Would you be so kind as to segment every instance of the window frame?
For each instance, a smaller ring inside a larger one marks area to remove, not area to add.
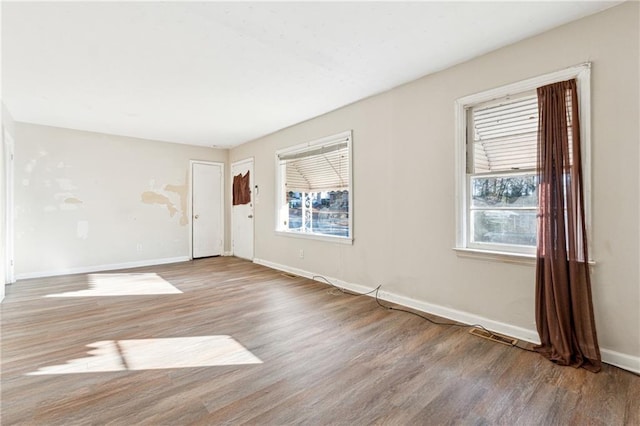
[[[498,207],[494,208],[474,208],[471,182],[475,178],[493,178],[513,176],[536,176],[535,163],[536,159],[534,153],[534,166],[515,169],[504,169],[493,171],[475,171],[475,158],[476,141],[474,135],[474,111],[478,106],[482,109],[506,105],[519,102],[524,98],[535,98],[536,109],[537,111],[537,95],[535,90],[527,90],[519,93],[510,94],[505,96],[474,104],[465,108],[467,120],[466,158],[465,162],[466,174],[466,199],[467,207],[465,220],[467,224],[467,240],[468,248],[476,250],[496,252],[506,252],[527,255],[535,255],[536,246],[531,246],[496,242],[474,241],[474,224],[472,219],[474,211],[491,210],[513,211],[518,210],[527,210],[537,213],[537,202],[535,207],[517,208]],[[470,166],[474,171],[469,171]]]
[[[339,133],[277,150],[275,153],[275,178],[276,182],[275,201],[275,234],[290,237],[308,239],[345,244],[353,244],[353,214],[354,210],[353,201],[353,139],[352,130],[348,130]],[[284,225],[281,216],[284,209],[289,206],[286,200],[286,195],[287,191],[284,187],[284,177],[282,173],[280,156],[284,155],[299,154],[314,150],[323,145],[329,145],[346,141],[347,143],[349,156],[348,161],[349,166],[348,203],[349,207],[348,212],[349,237],[308,232],[301,232],[290,229]]]
[[[459,98],[454,102],[455,134],[455,250],[467,255],[492,258],[499,260],[521,259],[526,260],[535,258],[535,246],[532,250],[522,246],[505,244],[475,244],[470,242],[470,204],[469,181],[471,175],[467,173],[467,148],[469,113],[472,107],[510,96],[516,97],[523,93],[545,85],[576,78],[577,84],[579,105],[584,194],[585,215],[589,246],[589,252],[592,253],[591,222],[591,97],[590,83],[591,63],[584,63],[576,66],[485,91]]]

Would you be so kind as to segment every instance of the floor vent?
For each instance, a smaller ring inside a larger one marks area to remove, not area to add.
[[[281,273],[281,275],[288,278],[293,279],[299,278],[299,276],[289,273]]]
[[[506,336],[491,332],[483,329],[477,328],[473,328],[470,330],[470,334],[490,340],[499,343],[511,346],[517,345],[518,340],[511,337]]]

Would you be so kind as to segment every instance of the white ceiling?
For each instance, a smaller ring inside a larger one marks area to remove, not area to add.
[[[541,32],[620,3],[607,1],[479,2],[255,2],[233,3],[211,2],[88,2],[2,3],[2,101],[17,121],[189,144],[224,147],[234,146],[324,113]]]

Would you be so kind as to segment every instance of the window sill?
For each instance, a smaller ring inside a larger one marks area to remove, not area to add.
[[[537,256],[533,254],[516,253],[495,251],[456,247],[453,249],[459,257],[477,259],[507,263],[526,265],[531,265],[535,266],[537,261]],[[596,265],[595,260],[590,260],[588,263],[591,268]]]
[[[332,236],[307,233],[293,232],[282,231],[276,230],[276,235],[290,237],[315,240],[341,244],[352,245],[353,243],[353,238],[349,237]]]
[[[454,249],[459,257],[480,259],[505,263],[509,263],[526,265],[530,265],[534,266],[536,263],[536,255],[532,254],[517,253],[494,251],[474,249],[469,248],[455,247]]]

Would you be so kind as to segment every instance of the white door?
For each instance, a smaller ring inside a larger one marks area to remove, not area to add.
[[[248,159],[239,162],[233,163],[231,168],[232,174],[232,178],[238,175],[244,176],[249,173],[250,202],[245,204],[232,205],[232,246],[234,256],[252,260],[254,256],[254,205],[255,199],[254,182],[253,159]]]
[[[223,165],[218,163],[192,162],[192,258],[198,258],[222,255],[223,251]]]
[[[4,174],[5,181],[3,205],[5,209],[5,223],[3,224],[5,231],[5,262],[4,269],[5,275],[4,279],[6,284],[15,283],[14,268],[14,187],[13,183],[14,177],[14,157],[15,143],[10,133],[5,130],[3,134],[3,141],[2,154],[4,162]],[[4,286],[0,283],[0,301],[4,296]]]

